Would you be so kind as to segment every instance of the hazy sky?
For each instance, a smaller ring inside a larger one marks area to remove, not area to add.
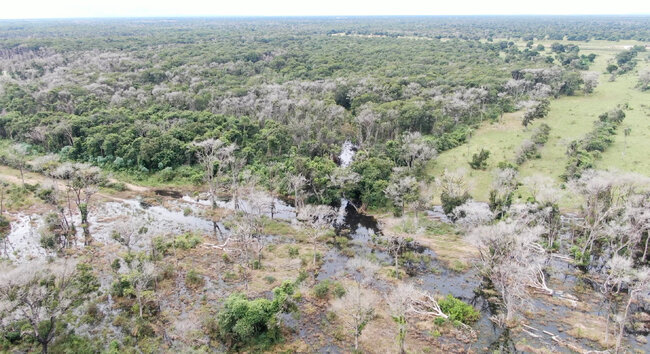
[[[0,10],[0,19],[37,18],[105,17],[196,16],[306,16],[321,15],[444,15],[463,14],[467,15],[486,14],[650,14],[650,0],[620,0],[616,1],[590,0],[449,0],[442,1],[428,0],[325,0],[321,1],[307,0],[141,0],[3,0]]]

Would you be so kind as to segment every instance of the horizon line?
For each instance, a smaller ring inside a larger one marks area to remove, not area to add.
[[[558,17],[583,16],[603,17],[608,16],[616,17],[631,16],[650,16],[650,12],[646,13],[568,13],[564,14],[546,13],[514,13],[510,14],[506,13],[494,14],[429,14],[425,15],[419,14],[405,14],[387,15],[383,14],[365,15],[360,14],[320,15],[154,15],[126,16],[94,16],[72,17],[50,17],[0,18],[0,21],[27,21],[50,20],[89,20],[144,19],[239,19],[261,19],[284,18],[380,18],[403,17],[422,18],[461,17],[528,17],[532,16],[549,17],[557,16]]]

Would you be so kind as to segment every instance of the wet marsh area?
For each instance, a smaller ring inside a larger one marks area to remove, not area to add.
[[[561,352],[580,352],[603,349],[614,341],[614,324],[609,324],[610,335],[605,343],[605,309],[598,289],[594,289],[581,270],[561,258],[551,258],[548,280],[554,295],[536,294],[520,326],[505,331],[490,320],[499,302],[487,292],[481,292],[483,280],[473,263],[477,253],[463,241],[463,234],[445,220],[441,220],[433,213],[397,218],[387,215],[371,216],[358,213],[354,207],[347,205],[343,220],[338,222],[334,231],[322,237],[315,248],[307,239],[305,229],[297,220],[292,206],[279,200],[275,218],[263,214],[264,245],[258,269],[245,269],[221,250],[211,246],[221,243],[220,237],[214,234],[214,222],[206,216],[210,205],[206,200],[178,192],[155,192],[128,198],[99,198],[91,205],[90,230],[95,241],[92,247],[84,249],[79,245],[65,252],[70,256],[91,257],[101,280],[104,296],[98,302],[105,318],[120,315],[122,305],[109,295],[114,276],[110,263],[125,251],[111,237],[114,223],[137,219],[148,225],[148,234],[170,239],[186,234],[196,235],[202,242],[194,248],[169,250],[162,258],[163,270],[156,291],[165,325],[153,330],[164,332],[170,346],[193,345],[207,341],[201,333],[202,324],[231,293],[239,291],[251,297],[270,297],[270,291],[284,281],[304,277],[297,302],[299,310],[283,319],[285,340],[278,348],[303,352],[348,352],[350,339],[329,309],[328,302],[334,295],[324,298],[315,297],[313,287],[322,282],[350,285],[355,275],[345,269],[350,258],[368,259],[380,266],[380,271],[366,286],[378,295],[374,319],[370,321],[360,340],[360,346],[369,352],[391,352],[395,347],[396,329],[382,297],[403,281],[412,282],[438,296],[452,295],[472,305],[480,311],[481,317],[469,330],[455,327],[449,323],[438,325],[430,321],[414,320],[407,336],[407,348],[427,348],[434,352],[482,352],[494,350],[537,352],[549,349]],[[17,264],[55,256],[41,247],[39,232],[44,223],[44,209],[33,206],[27,209],[9,213],[13,226],[8,238],[10,261]],[[638,333],[628,334],[625,339],[629,348],[641,352],[650,350],[645,342],[650,317],[642,308],[635,312]],[[399,256],[401,280],[395,277],[393,256],[386,247],[386,235],[409,238],[409,242]],[[225,216],[218,229],[228,233],[228,218],[240,212],[251,212],[244,199],[237,212],[229,200],[218,201]],[[126,335],[106,320],[98,323],[115,336]],[[150,237],[135,244],[134,250],[149,251],[152,241]],[[314,249],[317,253],[317,263],[313,265]]]

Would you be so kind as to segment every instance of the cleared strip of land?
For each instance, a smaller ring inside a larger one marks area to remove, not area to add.
[[[610,75],[603,73],[610,59],[629,43],[619,43],[599,41],[580,46],[585,54],[594,53],[598,55],[590,70],[601,73],[600,84],[592,94],[564,97],[552,101],[549,115],[545,118],[537,120],[526,130],[521,124],[521,112],[506,114],[500,122],[496,123],[487,122],[474,132],[470,142],[451,150],[441,153],[437,160],[429,166],[429,173],[435,176],[440,175],[444,169],[466,168],[470,192],[476,200],[487,201],[493,176],[492,172],[500,161],[513,161],[516,150],[523,140],[529,137],[534,127],[543,122],[551,127],[550,139],[540,150],[541,158],[528,160],[520,168],[520,176],[524,177],[536,174],[543,174],[553,177],[558,185],[562,183],[560,176],[564,171],[567,162],[566,149],[568,143],[581,137],[593,128],[593,123],[599,115],[621,105],[628,104],[629,109],[625,110],[626,116],[616,135],[614,144],[606,150],[596,164],[599,169],[613,169],[638,173],[650,176],[650,92],[642,92],[636,88],[638,70],[650,67],[643,59],[647,54],[640,55],[637,70],[618,77],[614,82],[608,81]],[[491,151],[488,167],[485,171],[470,170],[468,163],[472,154],[478,152],[482,147]],[[574,206],[569,197],[561,204],[566,207]],[[628,136],[623,133],[627,127],[631,130]],[[525,197],[526,191],[521,189],[520,196]]]

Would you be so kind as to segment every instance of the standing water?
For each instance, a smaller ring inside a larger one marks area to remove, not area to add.
[[[340,167],[347,168],[351,163],[356,153],[357,146],[353,145],[350,141],[345,141],[342,146],[341,152],[339,156]],[[346,210],[349,202],[346,198],[341,198],[340,205],[336,221],[336,225],[343,225],[347,212]]]

